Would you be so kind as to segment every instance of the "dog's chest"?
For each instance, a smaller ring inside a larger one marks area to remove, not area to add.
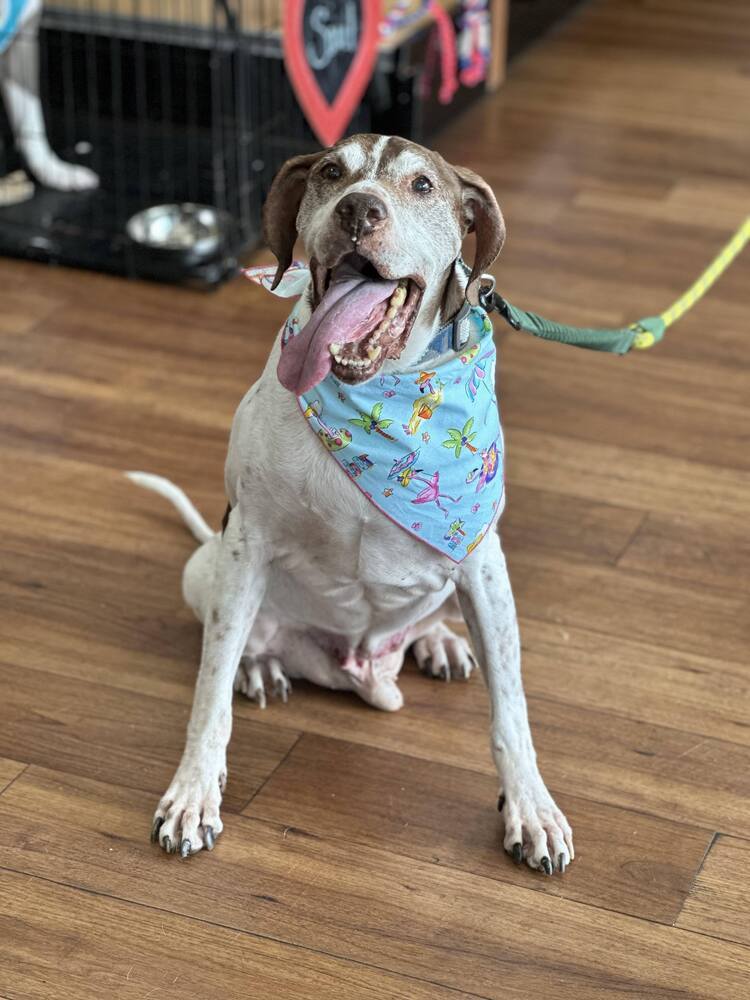
[[[316,627],[349,638],[355,647],[371,634],[381,635],[408,625],[430,613],[448,596],[455,567],[447,560],[433,554],[422,544],[413,540],[382,518],[357,517],[353,514],[341,515],[334,521],[328,520],[322,512],[301,506],[297,513],[301,536],[306,540],[302,547],[293,539],[279,545],[271,569],[268,598],[278,616],[294,626]]]
[[[359,641],[373,631],[378,633],[409,624],[433,610],[451,592],[455,564],[399,528],[374,508],[330,457],[307,425],[292,398],[271,383],[264,392],[251,394],[237,413],[227,464],[227,486],[238,482],[242,495],[237,499],[249,518],[263,517],[260,532],[272,549],[267,599],[275,614],[290,625],[318,627]]]

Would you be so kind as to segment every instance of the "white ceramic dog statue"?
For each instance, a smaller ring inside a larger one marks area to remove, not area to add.
[[[48,141],[40,98],[38,32],[42,8],[42,0],[0,0],[0,89],[17,147],[30,171],[41,184],[61,191],[80,191],[98,187],[98,176],[87,167],[65,162],[54,153]]]
[[[395,710],[403,704],[397,678],[408,647],[426,674],[468,678],[474,662],[468,643],[449,629],[444,620],[464,617],[489,692],[491,749],[498,772],[506,851],[541,872],[563,871],[574,857],[571,828],[543,783],[535,758],[521,678],[519,635],[512,593],[495,523],[502,510],[502,438],[494,393],[492,328],[476,305],[482,274],[499,253],[504,239],[504,222],[491,188],[472,171],[451,166],[439,155],[401,138],[364,135],[343,140],[330,150],[289,160],[278,173],[267,199],[264,219],[267,242],[278,259],[277,292],[302,295],[274,346],[264,372],[240,403],[233,422],[224,479],[229,504],[222,532],[213,533],[180,490],[158,477],[132,472],[131,478],[173,500],[202,544],[184,568],[184,596],[204,625],[203,651],[184,755],[155,815],[152,837],[167,851],[188,855],[212,846],[222,827],[219,809],[227,774],[225,753],[231,730],[233,688],[264,704],[267,685],[286,699],[290,676],[357,693],[380,709]],[[289,267],[298,234],[310,258],[310,273]],[[475,260],[469,276],[460,258],[463,237],[476,234]]]

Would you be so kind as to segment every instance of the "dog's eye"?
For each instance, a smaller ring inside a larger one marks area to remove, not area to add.
[[[433,186],[430,180],[425,175],[419,175],[412,183],[412,187],[415,192],[422,194],[426,193],[432,190]]]
[[[340,167],[336,163],[330,162],[323,166],[320,173],[324,179],[332,181],[340,179],[342,172]]]

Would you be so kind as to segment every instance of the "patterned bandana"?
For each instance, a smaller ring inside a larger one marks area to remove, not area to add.
[[[377,509],[403,529],[457,563],[467,556],[496,522],[503,493],[503,439],[495,387],[496,355],[490,320],[482,308],[472,307],[469,314],[471,334],[466,348],[436,365],[425,362],[424,371],[377,376],[357,386],[341,382],[331,373],[313,389],[297,398],[301,411],[325,449]],[[284,297],[301,294],[308,284],[309,271],[295,261],[275,292]],[[286,322],[282,332],[282,348],[301,328],[298,302]],[[262,267],[245,270],[245,276],[269,289],[275,269]],[[439,332],[433,343],[442,352],[450,325]]]

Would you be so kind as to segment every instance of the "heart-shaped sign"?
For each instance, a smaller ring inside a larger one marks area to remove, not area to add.
[[[344,133],[371,78],[377,56],[382,0],[284,0],[283,42],[284,57],[288,75],[300,105],[311,128],[323,145],[333,145]]]

